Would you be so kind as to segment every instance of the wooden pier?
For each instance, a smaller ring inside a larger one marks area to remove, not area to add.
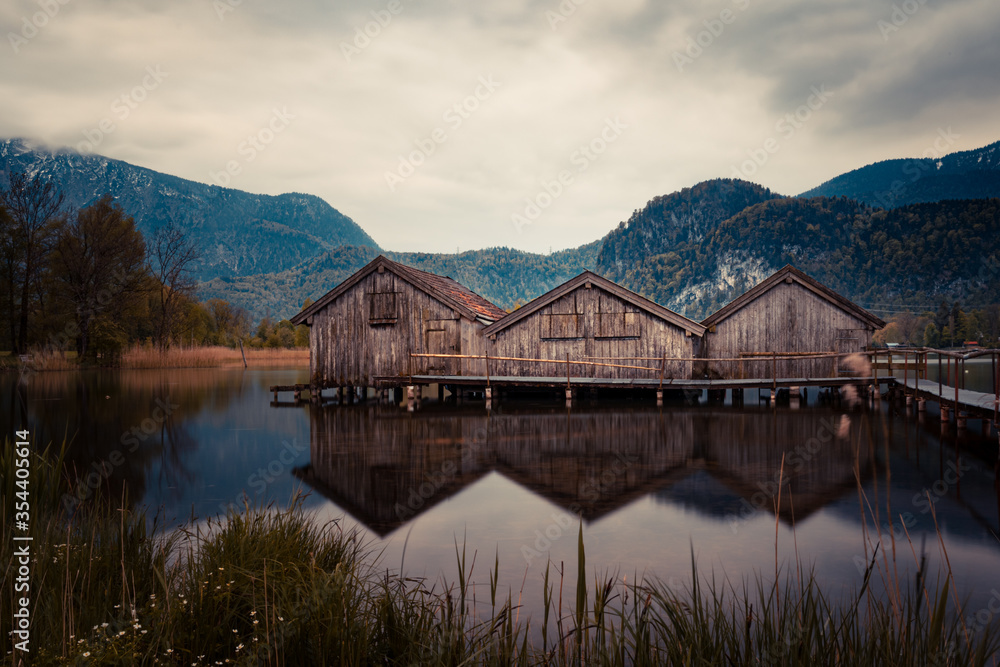
[[[481,393],[488,407],[501,390],[509,395],[520,391],[563,390],[568,404],[581,393],[597,390],[650,392],[661,405],[666,391],[704,392],[720,397],[729,389],[742,400],[743,390],[752,389],[768,392],[767,397],[774,401],[778,391],[786,389],[796,396],[800,388],[810,387],[841,388],[854,385],[863,394],[872,389],[875,396],[880,396],[884,385],[889,394],[900,393],[921,412],[929,400],[940,404],[943,423],[953,416],[961,429],[968,418],[987,420],[1000,427],[1000,350],[977,350],[966,354],[921,348],[912,350],[878,350],[847,355],[827,352],[809,353],[758,353],[737,358],[743,364],[758,364],[771,373],[756,373],[756,377],[712,378],[709,363],[733,361],[729,359],[695,360],[706,364],[704,378],[667,377],[666,370],[673,359],[647,357],[560,359],[514,358],[521,362],[538,364],[541,369],[565,368],[562,375],[495,375],[490,373],[496,362],[510,359],[488,355],[410,354],[411,357],[456,357],[467,363],[480,362],[485,373],[480,375],[403,374],[372,377],[372,387],[332,387],[304,384],[270,386],[275,406],[300,405],[306,392],[311,403],[320,404],[331,399],[342,404],[368,401],[370,389],[383,401],[389,400],[389,391],[398,405],[405,396],[419,406],[422,386],[438,385],[439,400],[444,396],[444,387]],[[778,362],[784,359],[801,359],[805,356],[819,358],[863,357],[866,371],[834,377],[777,377]],[[965,361],[982,357],[990,358],[994,393],[972,391],[964,388]],[[633,377],[606,377],[596,371],[602,366],[630,370]],[[938,381],[927,380],[930,355],[936,355]],[[293,402],[279,401],[279,393],[293,393]],[[335,396],[323,396],[323,390],[335,389]]]
[[[924,379],[912,378],[906,379],[898,377],[894,379],[896,385],[918,400],[929,400],[939,403],[943,411],[955,410],[957,418],[961,419],[963,412],[969,417],[996,421],[1000,413],[1000,397],[993,394],[978,392],[940,384],[937,382]]]

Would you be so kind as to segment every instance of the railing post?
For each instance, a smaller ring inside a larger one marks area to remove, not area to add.
[[[569,354],[567,351],[566,356],[566,371],[567,375],[566,394],[566,402],[568,408],[571,405],[572,401],[572,391],[570,381],[570,365]]]
[[[776,368],[776,358],[777,354],[774,352],[772,352],[772,396],[776,395],[776,381],[777,377]]]
[[[955,368],[955,412],[956,420],[958,419],[960,411],[959,406],[959,366],[958,359],[956,359]]]
[[[938,367],[939,389],[939,401],[943,399],[943,385],[942,380],[943,376],[942,371],[942,355],[939,349],[937,352],[938,360]]]
[[[909,390],[908,383],[908,376],[909,366],[908,359],[909,361],[908,352],[904,352],[904,397],[908,394]]]
[[[998,417],[1000,417],[1000,374],[996,361],[997,353],[991,353],[991,361],[994,392],[995,396],[994,405],[994,414],[993,423],[995,428],[1000,432],[1000,422],[998,422]]]

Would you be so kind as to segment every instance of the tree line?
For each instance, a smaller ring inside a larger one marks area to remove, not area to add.
[[[886,327],[876,334],[875,341],[879,343],[892,343],[939,348],[960,347],[974,343],[983,348],[1000,348],[1000,305],[990,305],[984,308],[963,308],[959,302],[950,303],[943,301],[936,311],[912,312],[907,311],[894,315],[888,322]]]
[[[133,219],[109,194],[78,210],[71,209],[57,186],[42,176],[11,171],[6,187],[0,189],[0,318],[0,347],[22,355],[40,349],[63,351],[75,350],[79,359],[113,359],[130,345],[144,342],[164,349],[175,344],[234,346],[240,342],[262,347],[289,347],[308,342],[308,332],[295,331],[288,321],[274,323],[266,318],[252,336],[250,316],[244,310],[221,299],[197,301],[194,270],[199,254],[180,228],[168,222],[145,239]]]

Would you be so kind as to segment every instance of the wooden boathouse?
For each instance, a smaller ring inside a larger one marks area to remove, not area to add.
[[[794,267],[787,265],[703,321],[706,328],[703,355],[709,361],[705,373],[710,378],[739,379],[788,378],[837,378],[857,374],[857,369],[846,367],[844,355],[863,352],[871,347],[873,332],[884,327],[885,322]]]
[[[310,327],[310,387],[319,390],[331,387],[372,387],[379,376],[445,375],[458,376],[469,373],[470,360],[459,356],[452,358],[411,356],[415,354],[462,355],[480,355],[485,353],[482,329],[505,316],[506,312],[453,279],[418,270],[379,256],[290,320],[294,325],[305,324]]]
[[[653,302],[590,271],[584,272],[484,328],[483,333],[488,339],[490,356],[496,358],[491,373],[497,376],[566,376],[561,364],[536,362],[531,359],[604,361],[608,364],[586,366],[586,373],[590,378],[627,379],[638,377],[635,364],[640,363],[660,373],[645,372],[638,376],[645,379],[660,377],[690,379],[692,372],[692,363],[699,352],[700,342],[706,327]],[[665,359],[662,365],[654,361]]]

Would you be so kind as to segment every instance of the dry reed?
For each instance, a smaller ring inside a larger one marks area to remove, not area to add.
[[[173,347],[163,350],[155,347],[141,346],[134,346],[123,354],[120,360],[120,367],[132,369],[175,368],[213,368],[243,365],[243,360],[240,350],[221,346],[189,347]],[[302,349],[251,348],[246,350],[247,365],[257,367],[307,365],[309,360],[309,349]]]

